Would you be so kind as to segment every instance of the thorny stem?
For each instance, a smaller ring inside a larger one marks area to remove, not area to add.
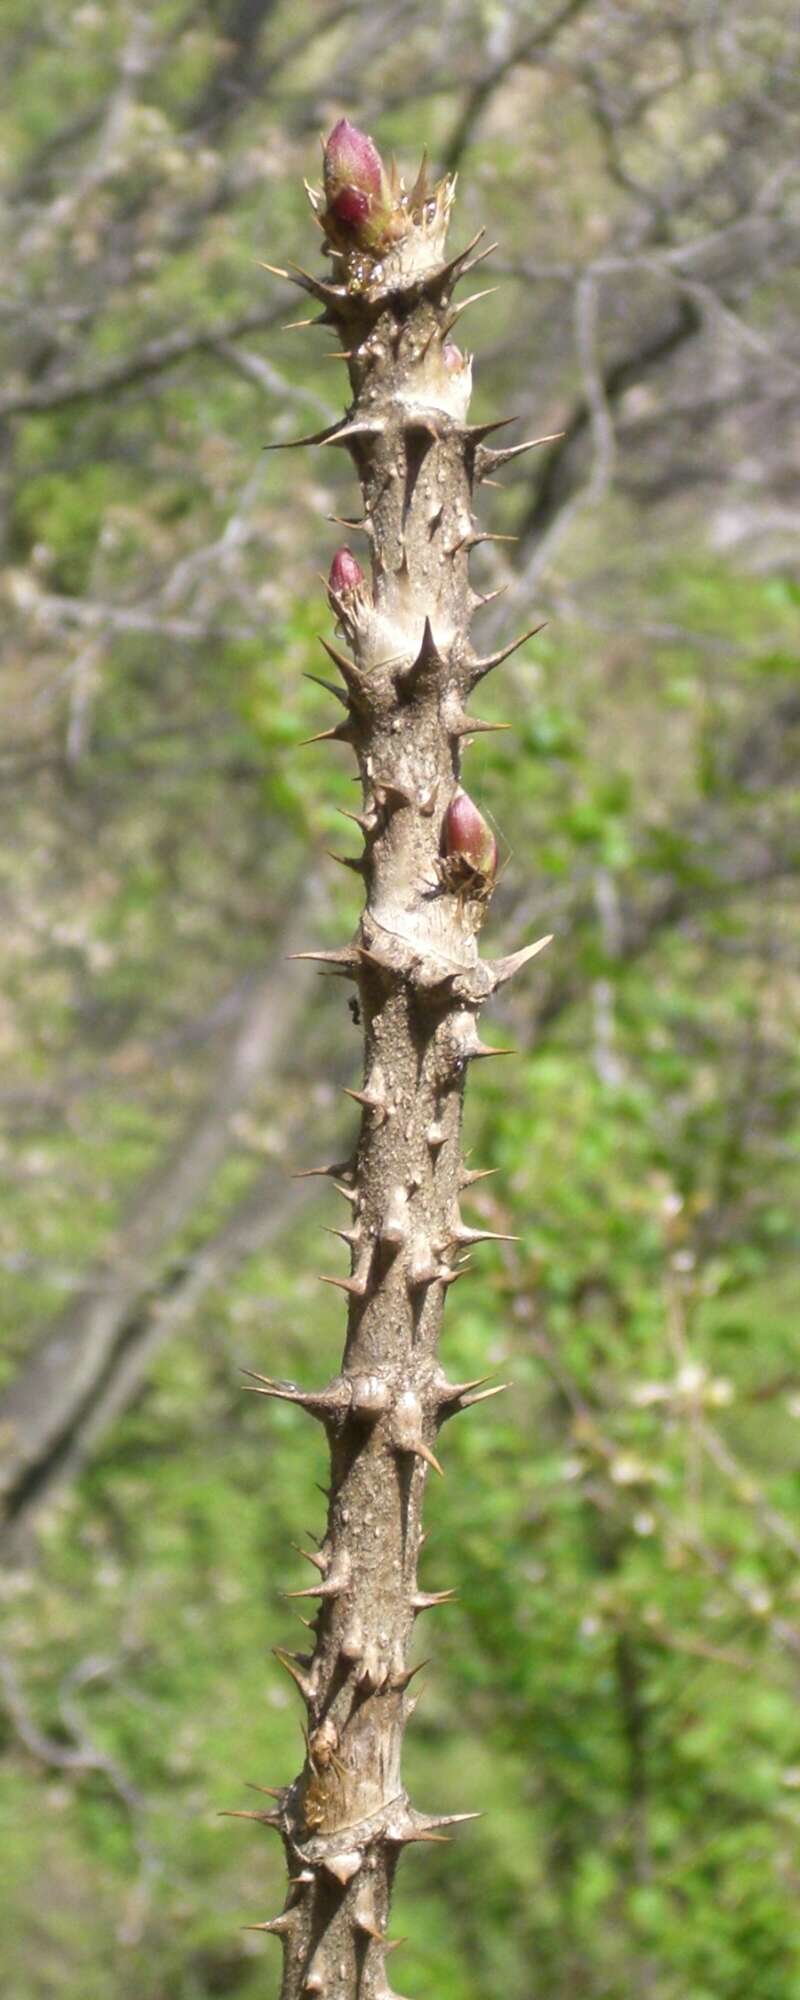
[[[481,1383],[449,1384],[436,1355],[446,1291],[464,1271],[464,1252],[487,1235],[463,1221],[459,1199],[473,1176],[462,1166],[461,1129],[464,1084],[469,1062],[504,1052],[482,1045],[476,1024],[481,1005],[546,939],[494,964],[478,958],[477,936],[493,883],[496,849],[458,782],[463,741],[486,727],[466,712],[470,691],[506,653],[480,661],[468,641],[471,617],[479,602],[468,576],[469,551],[481,537],[472,513],[473,485],[514,453],[490,450],[484,440],[494,427],[467,423],[472,364],[449,341],[454,286],[485,254],[473,245],[448,262],[443,250],[454,185],[429,187],[424,169],[410,195],[348,127],[365,160],[361,194],[335,192],[336,213],[315,196],[335,269],[332,283],[298,272],[293,281],[320,303],[347,356],[353,399],[343,423],[304,442],[349,449],[360,481],[372,571],[370,587],[346,550],[334,564],[329,598],[348,651],[322,641],[341,673],[346,717],[328,734],[353,748],[362,780],[365,906],[354,941],[338,951],[307,954],[357,986],[366,1043],[360,1131],[352,1159],[330,1170],[347,1204],[351,1275],[326,1279],[347,1294],[348,1324],[342,1371],[321,1391],[256,1377],[259,1392],[295,1402],[326,1426],[331,1458],[329,1513],[322,1548],[306,1552],[316,1575],[301,1596],[318,1603],[308,1654],[280,1654],[307,1708],[307,1757],[301,1774],[258,1819],[280,1832],[291,1879],[284,1913],[263,1926],[284,1944],[283,2000],[391,2000],[384,1961],[391,1889],[399,1850],[408,1842],[440,1838],[455,1817],[418,1812],[409,1803],[401,1777],[401,1738],[411,1709],[409,1653],[416,1617],[451,1595],[421,1591],[417,1578],[423,1492],[442,1423],[481,1398]],[[368,249],[359,246],[352,217],[370,219]]]

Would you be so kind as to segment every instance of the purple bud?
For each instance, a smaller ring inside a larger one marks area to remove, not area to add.
[[[492,881],[496,873],[498,857],[497,841],[493,832],[467,793],[460,787],[455,793],[446,813],[443,830],[443,847],[447,857],[462,856],[477,873]]]
[[[450,372],[460,371],[465,365],[465,357],[454,343],[448,342],[443,345],[442,356],[446,369]]]
[[[324,145],[323,174],[326,205],[324,220],[329,239],[346,249],[353,246],[375,252],[385,242],[392,211],[391,193],[380,155],[372,139],[343,118],[334,127]]]
[[[345,592],[357,589],[364,581],[364,573],[359,563],[346,545],[336,551],[332,560],[328,581],[329,590],[336,596],[342,596]]]
[[[325,190],[330,201],[344,187],[377,197],[383,193],[384,173],[381,157],[372,139],[350,123],[346,118],[341,118],[333,128],[324,146],[323,170]]]
[[[345,186],[331,196],[328,205],[328,213],[344,231],[357,235],[368,221],[371,207],[370,195],[352,186]]]

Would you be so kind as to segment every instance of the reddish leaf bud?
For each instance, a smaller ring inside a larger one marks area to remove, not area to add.
[[[443,832],[444,853],[448,858],[461,857],[478,874],[493,882],[496,873],[498,857],[497,842],[494,833],[466,792],[460,787],[455,793],[445,816]]]
[[[369,219],[371,205],[370,196],[361,190],[348,185],[332,195],[329,202],[329,214],[334,217],[340,228],[357,236]]]
[[[371,138],[359,130],[343,117],[334,126],[325,144],[323,167],[325,190],[329,197],[343,187],[359,190],[366,196],[380,197],[383,191],[384,179],[381,157]]]
[[[323,175],[326,204],[325,220],[329,235],[344,245],[352,244],[375,250],[385,238],[391,215],[391,197],[381,157],[371,138],[342,117],[335,125],[324,146]]]
[[[346,592],[356,589],[364,583],[364,573],[358,561],[346,545],[336,551],[333,557],[329,573],[328,584],[329,589],[335,596],[340,597]]]

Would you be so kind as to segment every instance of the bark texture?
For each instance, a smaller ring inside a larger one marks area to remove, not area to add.
[[[307,1754],[301,1776],[256,1818],[280,1832],[291,1881],[285,1911],[262,1928],[278,1934],[284,1947],[283,2000],[390,2000],[386,1935],[393,1877],[400,1850],[408,1842],[440,1838],[453,1819],[416,1810],[407,1799],[401,1773],[402,1734],[413,1705],[409,1656],[416,1618],[451,1594],[427,1594],[418,1581],[423,1493],[443,1422],[495,1390],[447,1380],[437,1354],[446,1290],[463,1272],[466,1251],[488,1233],[468,1227],[459,1203],[474,1174],[462,1165],[461,1128],[464,1081],[471,1063],[503,1052],[482,1045],[476,1020],[483,1002],[546,941],[493,964],[479,959],[477,939],[494,877],[457,849],[465,813],[454,813],[464,741],[487,727],[467,711],[472,689],[507,653],[478,659],[469,641],[470,619],[479,602],[468,575],[469,551],[482,538],[472,512],[474,485],[511,454],[487,447],[489,427],[468,424],[471,363],[451,343],[454,286],[488,253],[475,244],[448,262],[444,247],[453,183],[430,189],[423,175],[410,194],[392,182],[392,222],[383,254],[334,247],[331,283],[297,272],[295,281],[319,302],[347,357],[353,399],[343,423],[304,442],[349,450],[364,494],[362,528],[371,554],[371,577],[330,593],[342,646],[322,640],[342,679],[331,689],[346,709],[330,736],[353,747],[361,779],[365,907],[355,939],[336,951],[306,954],[356,986],[366,1042],[360,1128],[352,1158],[329,1169],[346,1204],[350,1275],[329,1277],[347,1296],[348,1324],[341,1373],[319,1390],[254,1377],[256,1391],[292,1401],[326,1426],[331,1456],[329,1513],[323,1545],[306,1553],[315,1574],[307,1589],[293,1593],[317,1606],[307,1653],[280,1655],[305,1701]]]

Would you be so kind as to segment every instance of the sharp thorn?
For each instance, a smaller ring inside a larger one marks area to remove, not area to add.
[[[356,519],[330,514],[325,517],[329,522],[343,527],[352,532],[362,531],[369,537],[374,537],[374,529],[368,518]]]
[[[301,740],[298,747],[309,747],[317,743],[330,741],[350,743],[353,739],[352,727],[340,724],[326,730],[318,732],[306,739]]]
[[[300,1656],[294,1655],[281,1648],[275,1647],[272,1651],[280,1666],[290,1675],[307,1704],[312,1700],[316,1691],[314,1681],[295,1663]],[[313,1588],[309,1591],[294,1593],[283,1593],[287,1596],[311,1596],[319,1594],[317,1590]]]
[[[322,677],[306,671],[303,677],[328,692],[349,712],[350,703],[347,696],[339,686]]]
[[[463,251],[456,254],[435,271],[428,282],[431,289],[453,285],[481,259],[477,258],[470,262],[471,254],[487,233],[483,226]],[[482,254],[486,257],[497,245],[491,245]]]
[[[498,292],[500,288],[498,285],[493,285],[469,295],[466,299],[460,300],[451,314],[448,325],[448,333],[457,321],[470,306]]]
[[[461,1223],[455,1233],[454,1239],[460,1246],[469,1247],[480,1243],[493,1241],[504,1242],[521,1242],[520,1236],[505,1232],[496,1232],[480,1229],[473,1229]]]
[[[343,1093],[365,1108],[376,1113],[381,1112],[385,1109],[382,1099],[377,1097],[367,1090],[360,1090],[348,1087],[343,1087]]]
[[[464,737],[470,735],[505,732],[511,729],[513,725],[506,723],[488,721],[484,719],[465,716],[462,722],[452,729],[450,733],[457,737]]]
[[[328,1565],[326,1559],[317,1553],[305,1549],[300,1545],[292,1541],[291,1547],[314,1567],[320,1574],[325,1575]]]
[[[415,1456],[419,1457],[433,1469],[440,1477],[444,1478],[444,1471],[439,1461],[429,1447],[422,1441],[417,1441],[411,1448]]]
[[[326,307],[332,306],[338,308],[346,303],[346,295],[342,287],[334,285],[307,272],[290,259],[288,269],[285,275],[301,289],[309,293]]]
[[[348,1278],[339,1278],[335,1276],[323,1274],[317,1274],[319,1281],[343,1291],[353,1296],[361,1298],[365,1296],[367,1289],[367,1278],[352,1276]]]
[[[319,1585],[314,1585],[298,1590],[282,1592],[285,1601],[300,1601],[320,1597],[335,1597],[341,1594],[342,1585],[337,1582],[321,1581]],[[301,1690],[312,1695],[314,1691],[311,1682],[304,1683],[293,1670],[291,1666],[287,1666],[287,1670],[292,1674]],[[286,1665],[286,1656],[282,1655],[277,1649],[273,1649],[282,1664]]]
[[[403,1692],[413,1679],[430,1663],[427,1658],[412,1668],[408,1669],[393,1677],[389,1684],[391,1690],[397,1692]]]
[[[353,812],[346,808],[336,807],[335,809],[339,815],[344,817],[349,821],[356,824],[365,835],[369,834],[373,830],[374,820],[369,814]]]
[[[562,431],[526,440],[520,443],[499,449],[485,448],[476,455],[475,478],[477,482],[487,483],[487,473],[492,473],[522,454],[552,442],[560,441],[566,434]]]
[[[479,530],[469,540],[469,547],[475,547],[488,542],[499,543],[518,543],[520,538],[517,534],[501,533]]]
[[[320,431],[303,435],[292,439],[282,439],[271,442],[263,446],[263,450],[269,452],[286,449],[298,449],[308,446],[325,444],[332,441],[332,432],[339,426],[326,426]]]
[[[314,962],[329,966],[336,966],[355,972],[357,964],[357,955],[353,947],[348,946],[343,948],[327,950],[312,950],[288,954],[288,959],[292,962]]]
[[[322,636],[320,642],[328,656],[338,668],[346,684],[354,696],[360,696],[362,692],[362,677],[357,666],[344,651]]]
[[[503,419],[498,419],[483,423],[462,426],[462,435],[477,446],[489,435],[497,430],[508,427],[517,421],[516,415]]]
[[[553,934],[548,934],[516,952],[491,963],[490,969],[494,976],[495,989],[501,986],[552,942]]]
[[[383,419],[375,418],[364,421],[357,421],[338,426],[312,441],[331,447],[344,445],[348,447],[353,439],[382,435],[386,427]]]
[[[434,637],[430,619],[426,614],[421,641],[415,656],[407,665],[399,670],[397,677],[398,686],[404,696],[425,685],[442,665],[442,659]]]
[[[266,1933],[280,1936],[291,1928],[291,1918],[288,1914],[270,1921],[245,1925],[240,1928],[246,1931]]]
[[[461,1405],[463,1411],[508,1390],[512,1387],[512,1383],[504,1382],[492,1386],[475,1394],[464,1398]]]
[[[465,1823],[484,1817],[483,1811],[478,1811],[425,1816],[422,1823],[427,1828],[437,1828]]]
[[[497,242],[492,242],[463,264],[458,275],[459,279],[466,276],[492,255],[498,246]]]
[[[366,867],[365,859],[360,856],[352,857],[341,854],[327,847],[325,851],[327,856],[340,866],[359,875],[364,875]]]
[[[250,1378],[246,1386],[255,1392],[300,1405],[311,1413],[325,1415],[328,1411],[338,1407],[339,1399],[332,1390],[323,1390],[319,1392],[303,1391],[295,1384],[266,1377],[253,1370],[242,1369],[241,1373]]]
[[[538,625],[528,630],[508,645],[492,654],[471,661],[468,668],[470,688],[476,686],[487,674],[500,665],[543,629],[547,621],[541,621]]]
[[[441,1387],[439,1397],[439,1407],[459,1400],[468,1393],[481,1388],[490,1380],[489,1375],[478,1378],[473,1378],[463,1383],[453,1384],[444,1383]]]

